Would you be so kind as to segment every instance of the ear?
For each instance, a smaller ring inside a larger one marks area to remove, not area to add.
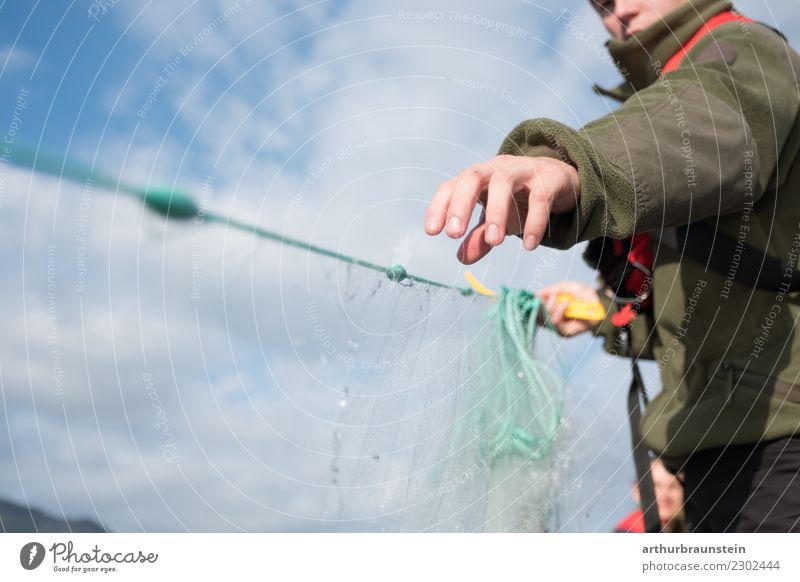
[[[641,500],[640,492],[638,484],[634,483],[632,487],[631,494],[636,504],[640,504]]]

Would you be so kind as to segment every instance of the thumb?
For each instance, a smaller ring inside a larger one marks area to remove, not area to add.
[[[487,225],[482,221],[474,227],[466,236],[460,246],[457,253],[457,257],[460,262],[466,265],[470,265],[478,261],[484,257],[494,248],[485,241]]]

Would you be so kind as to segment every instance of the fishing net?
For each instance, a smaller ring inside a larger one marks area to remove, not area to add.
[[[326,281],[307,297],[309,318],[297,333],[318,343],[325,376],[332,379],[331,389],[339,393],[341,413],[333,425],[334,457],[331,464],[331,483],[336,489],[328,511],[343,530],[388,531],[542,531],[551,515],[553,494],[559,473],[556,461],[564,382],[549,370],[554,352],[533,358],[539,301],[530,294],[505,290],[496,301],[417,283],[375,281],[375,275],[352,266],[335,282]],[[340,289],[334,297],[330,289]]]
[[[248,223],[196,208],[192,198],[163,190],[146,191],[95,175],[93,183],[131,195],[170,220],[164,235],[173,256],[187,259],[163,264],[164,281],[153,286],[153,301],[169,302],[171,314],[187,309],[201,344],[207,327],[218,328],[223,314],[227,338],[213,353],[188,341],[170,347],[179,357],[204,363],[207,386],[153,371],[146,384],[158,386],[166,408],[172,383],[186,426],[177,413],[170,417],[185,466],[212,467],[215,479],[190,479],[190,490],[176,480],[158,490],[181,524],[191,524],[179,508],[187,492],[215,501],[210,508],[225,528],[261,529],[266,515],[283,514],[295,528],[348,531],[455,531],[521,532],[586,530],[586,519],[616,461],[604,450],[588,452],[608,427],[592,426],[594,412],[566,391],[568,366],[559,359],[561,341],[541,324],[539,299],[527,291],[504,289],[493,299],[461,287],[415,277],[398,265],[382,267],[318,247]],[[129,425],[136,447],[148,449],[152,430],[146,419]],[[36,168],[83,183],[91,172],[74,166],[65,174],[61,163]],[[252,522],[231,517],[231,506],[251,507]],[[142,345],[148,355],[161,349],[152,333]],[[220,241],[239,241],[234,254],[219,251]],[[187,302],[202,271],[203,293]],[[225,285],[238,281],[247,289],[226,291]],[[160,218],[148,214],[148,224],[158,224]],[[237,309],[243,301],[250,301],[250,309]],[[159,298],[165,288],[176,293]],[[152,253],[161,253],[155,240]]]

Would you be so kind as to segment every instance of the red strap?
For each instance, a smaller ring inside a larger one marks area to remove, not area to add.
[[[648,269],[652,270],[654,263],[650,234],[645,232],[636,234],[629,238],[630,246],[625,260],[630,263],[637,263],[644,266]],[[653,302],[648,296],[641,304],[628,304],[611,316],[611,322],[616,327],[625,327],[633,321],[639,310],[648,310]],[[630,295],[637,296],[642,295],[652,283],[641,269],[631,269],[623,283],[624,290]],[[621,257],[624,252],[621,241],[614,240],[614,249],[617,256]]]
[[[727,11],[710,18],[680,50],[668,60],[662,71],[662,76],[677,69],[688,52],[704,37],[714,29],[724,24],[735,21],[742,23],[754,22],[746,17],[735,13],[731,11]]]
[[[628,256],[629,263],[637,263],[644,266],[652,271],[654,264],[654,258],[652,250],[651,236],[648,232],[635,234],[631,238],[631,247]],[[652,282],[646,280],[646,276],[640,269],[634,269],[627,278],[624,284],[627,291],[634,296],[638,296],[645,292]],[[641,306],[646,309],[650,306],[645,304]]]

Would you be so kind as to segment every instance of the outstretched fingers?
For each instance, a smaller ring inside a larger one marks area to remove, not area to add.
[[[575,208],[580,192],[580,181],[577,169],[563,162],[549,158],[500,155],[487,163],[475,164],[460,173],[456,178],[444,182],[437,190],[426,215],[425,230],[430,236],[445,232],[453,239],[464,237],[468,230],[470,218],[479,200],[485,207],[485,219],[469,231],[459,250],[458,258],[469,265],[484,256],[495,246],[500,245],[508,234],[522,235],[524,248],[531,252],[542,242],[552,213],[563,213]]]
[[[469,221],[481,194],[486,188],[492,172],[488,164],[476,164],[461,172],[456,178],[446,217],[447,221],[446,234],[452,238],[461,238],[467,230]]]
[[[439,186],[429,206],[425,221],[425,229],[428,235],[438,235],[444,227],[446,222],[447,213],[455,184],[455,179],[451,179],[446,181]]]

